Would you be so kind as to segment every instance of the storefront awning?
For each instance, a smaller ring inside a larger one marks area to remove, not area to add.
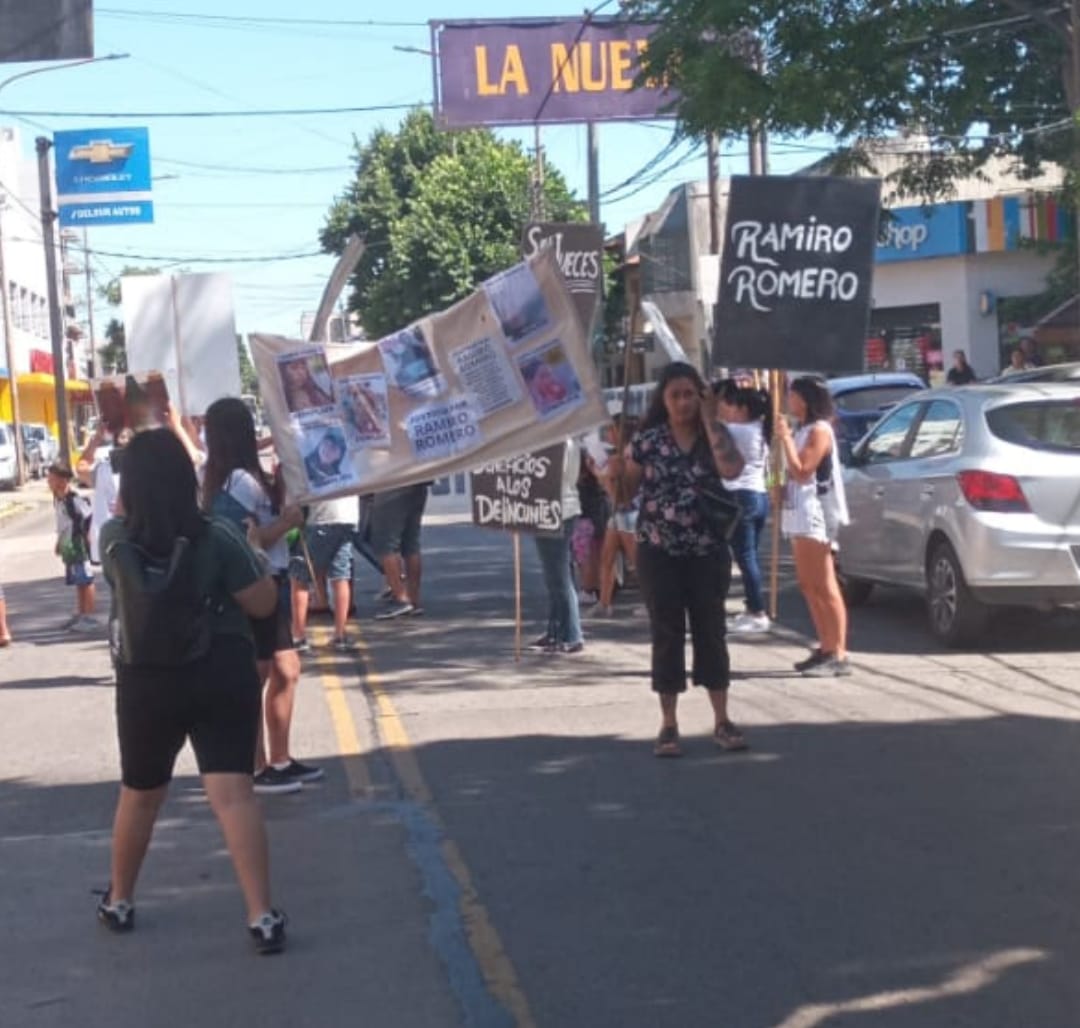
[[[17,375],[17,383],[20,391],[24,389],[54,389],[54,379],[51,374],[40,372],[34,372]],[[64,382],[67,393],[72,394],[84,394],[89,398],[92,391],[91,386],[88,382],[68,379]]]

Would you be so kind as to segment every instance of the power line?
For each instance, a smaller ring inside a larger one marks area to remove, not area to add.
[[[234,25],[240,27],[248,27],[256,25],[343,27],[370,28],[428,28],[428,22],[369,19],[356,20],[348,19],[327,19],[207,14],[191,12],[159,11],[147,11],[134,9],[98,7],[96,12],[100,15],[141,20],[203,23],[207,25]]]
[[[125,119],[254,117],[337,115],[407,110],[430,106],[430,101],[416,101],[411,103],[377,105],[353,107],[293,109],[256,109],[213,111],[153,112],[92,112],[78,111],[0,110],[0,114],[18,118],[41,117],[64,118],[87,118],[121,120]]]
[[[222,164],[209,164],[154,155],[154,162],[198,170],[261,175],[307,175],[349,172],[355,170],[355,165],[333,165],[310,167],[266,167]]]

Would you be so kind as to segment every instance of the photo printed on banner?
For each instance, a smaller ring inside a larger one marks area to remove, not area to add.
[[[489,338],[483,338],[452,352],[449,357],[465,389],[472,395],[481,416],[486,416],[516,403],[522,397],[520,385],[501,343]]]
[[[415,325],[382,339],[378,344],[383,360],[388,382],[412,397],[437,397],[446,390],[446,381],[439,371],[431,349],[419,325]]]
[[[339,420],[312,420],[301,422],[293,418],[294,425],[297,429],[306,480],[312,492],[335,490],[352,485],[357,481],[353,465],[349,458],[344,429]]]
[[[387,449],[390,445],[389,410],[386,377],[381,373],[346,376],[338,379],[336,385],[341,406],[347,442],[351,449]]]
[[[423,461],[440,459],[467,452],[480,444],[482,440],[477,414],[471,399],[460,399],[446,403],[431,405],[417,410],[410,414],[406,421],[406,431],[416,459]]]
[[[290,353],[278,358],[278,368],[287,408],[291,414],[299,414],[310,411],[322,411],[335,405],[333,385],[324,350],[314,349]]]
[[[518,345],[551,325],[551,315],[548,306],[535,275],[527,264],[519,264],[485,283],[484,289],[500,323],[504,335],[512,345]]]
[[[557,340],[519,359],[518,363],[531,399],[542,420],[582,404],[584,400],[582,386],[561,342]]]

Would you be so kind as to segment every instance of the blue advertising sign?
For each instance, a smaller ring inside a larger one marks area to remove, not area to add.
[[[147,223],[153,223],[153,201],[134,199],[132,200],[102,200],[63,204],[59,206],[59,223],[63,227]]]
[[[879,240],[876,250],[876,263],[888,263],[963,254],[968,251],[968,205],[961,202],[948,202],[925,209],[921,207],[892,209],[884,238]]]
[[[65,225],[144,223],[153,221],[153,206],[151,202],[151,167],[148,129],[143,128],[111,128],[63,131],[54,135],[55,163],[60,224]]]

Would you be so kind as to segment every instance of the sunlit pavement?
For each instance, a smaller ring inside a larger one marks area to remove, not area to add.
[[[853,678],[802,680],[790,668],[805,652],[805,613],[784,565],[780,625],[773,635],[733,642],[731,711],[752,744],[746,755],[715,751],[704,696],[689,693],[681,711],[685,758],[662,763],[650,755],[658,717],[647,683],[647,629],[636,593],[620,596],[615,620],[586,622],[588,647],[579,657],[514,656],[514,582],[509,539],[449,524],[426,530],[425,616],[373,623],[375,578],[365,570],[357,591],[363,649],[354,657],[317,650],[304,667],[293,751],[327,766],[329,781],[293,797],[267,798],[277,895],[292,919],[292,950],[279,960],[258,960],[246,950],[238,893],[186,753],[139,891],[139,928],[132,938],[110,938],[93,923],[91,888],[104,884],[116,768],[109,669],[101,641],[69,638],[56,629],[71,604],[51,555],[50,514],[44,511],[10,520],[0,530],[0,575],[8,588],[18,644],[0,656],[0,722],[4,725],[0,833],[5,924],[0,980],[4,1026],[85,1024],[436,1025],[449,1024],[811,1026],[1064,1026],[1077,1023],[1078,777],[1080,691],[1074,673],[1075,618],[1005,614],[986,653],[949,653],[932,644],[917,600],[886,593],[852,615]],[[544,605],[531,543],[524,539],[526,641],[540,634]]]

